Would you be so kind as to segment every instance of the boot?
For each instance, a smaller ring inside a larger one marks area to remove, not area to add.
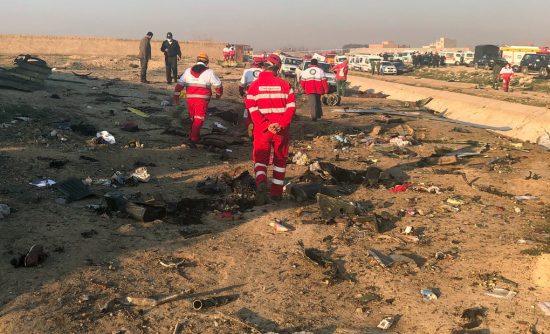
[[[256,202],[257,207],[265,204],[268,203],[267,183],[263,182],[257,185],[255,202]]]

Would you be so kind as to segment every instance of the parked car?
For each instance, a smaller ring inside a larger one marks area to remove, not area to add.
[[[496,62],[502,66],[506,65],[508,63],[507,60],[501,57],[492,58],[492,57],[486,55],[479,59],[475,61],[474,66],[476,68],[493,69],[493,68]]]
[[[409,68],[402,62],[400,61],[394,61],[392,63],[396,69],[396,74],[401,74],[409,72]]]
[[[382,61],[381,64],[380,69],[380,73],[384,75],[389,74],[397,75],[397,69],[393,63],[388,61]]]
[[[302,63],[302,59],[298,58],[290,57],[283,57],[282,61],[281,72],[285,77],[294,77],[295,75],[296,70],[300,65]]]
[[[527,74],[533,72],[539,73],[542,77],[548,77],[550,72],[550,54],[525,54],[522,59],[520,63],[520,68],[522,73]]]
[[[327,79],[327,83],[329,87],[329,93],[336,92],[336,78],[335,73],[330,72],[330,68],[334,65],[323,62],[318,62],[318,66],[324,70],[325,74],[325,78]],[[302,72],[310,66],[310,60],[304,60],[296,70],[295,77],[295,87],[298,88],[301,75]]]

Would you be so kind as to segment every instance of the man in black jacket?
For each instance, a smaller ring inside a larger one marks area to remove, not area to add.
[[[172,83],[172,78],[176,83],[178,78],[177,63],[181,58],[181,50],[179,44],[177,40],[172,39],[172,33],[168,31],[167,35],[167,39],[162,43],[161,50],[165,55],[166,75],[166,79],[168,84]]]

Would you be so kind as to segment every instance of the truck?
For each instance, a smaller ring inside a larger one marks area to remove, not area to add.
[[[479,67],[492,68],[492,64],[494,64],[495,59],[500,58],[500,48],[495,45],[479,45],[475,47],[474,60],[474,65],[477,69]]]

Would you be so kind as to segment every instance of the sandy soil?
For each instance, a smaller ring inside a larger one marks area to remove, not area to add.
[[[161,101],[170,97],[172,87],[163,83],[163,64],[154,63],[150,73],[151,85],[137,84],[138,69],[129,68],[130,59],[47,57],[51,65],[67,69],[53,75],[45,91],[30,93],[0,90],[0,121],[12,126],[0,129],[0,201],[17,210],[0,221],[0,333],[172,333],[177,323],[184,323],[183,333],[291,333],[302,331],[317,333],[376,333],[373,329],[386,315],[397,315],[399,319],[387,333],[462,333],[464,309],[484,306],[488,312],[477,329],[487,329],[486,333],[534,333],[528,329],[536,324],[537,333],[550,333],[550,322],[535,304],[550,299],[548,254],[550,235],[549,208],[550,154],[534,144],[522,143],[479,129],[457,129],[454,125],[414,118],[367,116],[334,113],[327,107],[322,122],[309,122],[303,96],[298,97],[298,114],[293,125],[291,153],[304,152],[312,159],[330,162],[347,169],[364,170],[373,163],[394,177],[393,184],[413,183],[406,192],[394,193],[382,186],[368,188],[357,184],[337,183],[345,200],[362,203],[371,218],[375,213],[383,226],[379,234],[340,218],[333,225],[319,219],[319,208],[315,202],[297,203],[290,199],[247,210],[228,220],[209,209],[198,226],[174,217],[146,223],[136,221],[121,214],[99,215],[86,205],[100,204],[105,193],[116,189],[137,200],[155,199],[173,203],[185,198],[201,198],[215,204],[220,198],[197,193],[196,185],[206,177],[252,168],[250,147],[241,124],[232,124],[210,116],[208,122],[219,121],[229,127],[229,137],[242,138],[243,144],[231,145],[227,160],[220,160],[221,152],[186,147],[184,137],[163,133],[167,127],[178,127],[185,133],[189,127],[180,107],[160,107]],[[69,177],[100,179],[111,177],[115,171],[130,172],[145,162],[152,177],[148,183],[118,187],[92,185],[97,196],[66,204],[56,201],[61,194],[55,189],[37,189],[27,183],[43,176],[60,181]],[[425,166],[417,162],[443,148],[457,149],[465,139],[488,143],[488,149],[481,155],[461,159],[456,165]],[[226,95],[210,106],[240,116],[243,108],[237,93],[238,70],[213,67],[224,82]],[[114,134],[118,144],[108,146],[88,145],[90,137],[59,128],[66,123],[87,123]],[[183,298],[154,307],[120,305],[100,311],[112,298],[164,296],[184,292]],[[14,268],[9,261],[35,244],[43,244],[50,256],[38,267]],[[339,274],[327,280],[327,270],[304,258],[299,241],[307,248],[318,248],[330,257]],[[417,143],[407,155],[395,155],[395,148],[384,141],[410,126]],[[392,100],[345,98],[343,106],[371,108],[400,108],[404,103]],[[383,268],[366,252],[370,249],[405,255],[414,260]],[[190,304],[194,299],[228,295],[239,297],[226,304],[194,312]],[[510,301],[484,295],[493,285],[518,292]],[[368,145],[357,140],[380,125],[379,144]],[[510,195],[534,195],[538,200],[518,201],[506,196],[480,191],[489,187]],[[276,233],[268,224],[276,219],[287,219],[293,231]],[[339,133],[352,136],[352,145],[342,150],[330,136]],[[425,303],[419,290],[432,287],[440,298]],[[287,179],[303,174],[308,167],[289,164]],[[141,131],[132,133],[118,129],[128,120],[137,124]],[[420,241],[415,242],[400,232],[407,226],[413,226]],[[129,105],[147,111],[151,116],[145,119],[125,110]],[[158,262],[170,258],[183,262],[179,268],[166,268]],[[69,161],[62,169],[48,168],[52,159]],[[92,73],[98,80],[85,80],[69,72]],[[145,145],[140,149],[125,147],[135,137]],[[440,194],[423,192],[421,187],[438,186]],[[488,279],[492,272],[516,283]],[[29,116],[33,121],[11,121],[17,116]],[[186,238],[191,229],[207,234]],[[449,204],[448,198],[460,198],[463,204]],[[83,155],[99,160],[92,162],[78,158]],[[525,179],[531,172],[542,178]],[[436,259],[437,251],[448,254]]]
[[[537,106],[543,106],[545,107],[550,105],[550,99],[548,94],[543,92],[527,91],[512,88],[511,92],[504,92],[501,90],[496,90],[487,85],[480,86],[479,84],[464,82],[451,82],[421,77],[422,74],[416,75],[412,73],[408,75],[390,76],[373,76],[366,73],[354,72],[355,75],[362,75],[381,80],[400,83],[420,87],[431,88],[483,97],[511,102]],[[490,75],[490,71],[465,67],[451,67],[432,69],[429,71],[442,72],[453,72],[478,73],[482,76]],[[526,78],[531,77],[520,73],[516,73],[516,78]]]

